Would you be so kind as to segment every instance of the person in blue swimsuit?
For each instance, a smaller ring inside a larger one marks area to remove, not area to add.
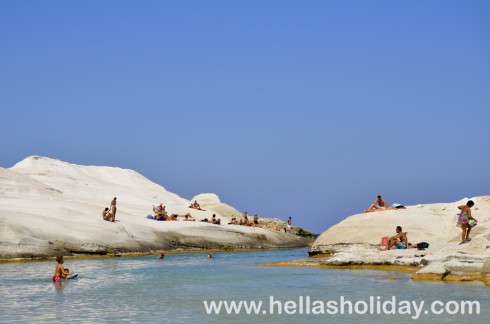
[[[379,251],[386,251],[392,249],[407,249],[408,245],[408,241],[407,232],[403,232],[401,225],[396,227],[396,232],[397,234],[389,238],[388,245],[386,248],[378,248]]]

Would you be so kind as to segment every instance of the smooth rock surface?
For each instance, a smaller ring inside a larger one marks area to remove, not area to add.
[[[197,219],[210,218],[215,211],[200,211],[188,208],[190,201],[168,191],[163,187],[132,170],[110,167],[76,165],[46,157],[30,156],[9,169],[0,168],[0,259],[40,257],[71,253],[93,253],[144,252],[173,249],[232,248],[257,248],[300,247],[308,245],[308,241],[294,235],[276,231],[233,225],[226,225],[226,217],[218,213],[218,217],[225,218],[222,225],[215,225],[201,222],[167,221],[162,222],[146,219],[147,214],[152,214],[152,205],[165,204],[168,213],[182,214],[190,213]],[[116,224],[102,220],[103,207],[108,207],[113,197],[117,197],[117,205]]]
[[[472,197],[475,204],[471,214],[478,220],[478,225],[472,229],[471,235],[472,241],[460,245],[461,237],[461,228],[456,226],[454,221],[458,210],[456,206],[466,204],[468,198],[452,203],[422,204],[415,206],[408,206],[406,210],[394,210],[359,214],[351,216],[330,228],[319,236],[310,250],[310,255],[326,253],[332,255],[328,262],[337,265],[363,264],[368,265],[393,264],[417,266],[425,266],[414,275],[413,279],[442,280],[450,273],[448,280],[458,281],[465,281],[475,277],[475,273],[485,273],[490,270],[490,265],[484,266],[490,256],[490,196]],[[408,237],[410,243],[428,242],[431,246],[423,252],[415,249],[401,250],[379,251],[382,236],[392,236],[396,234],[395,230],[396,226],[402,226]]]

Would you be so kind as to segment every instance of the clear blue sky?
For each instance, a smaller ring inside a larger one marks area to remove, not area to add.
[[[78,164],[118,166],[133,169],[187,199],[201,192],[216,192],[223,201],[243,211],[266,217],[293,218],[293,222],[319,233],[353,213],[363,211],[379,193],[391,203],[411,204],[454,201],[466,197],[490,194],[490,1],[1,1],[0,6],[0,166],[9,167],[29,155],[43,155]]]

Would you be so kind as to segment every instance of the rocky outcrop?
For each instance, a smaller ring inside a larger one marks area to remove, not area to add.
[[[215,211],[228,219],[233,218],[239,219],[244,215],[239,211],[228,204],[222,203],[218,195],[211,193],[204,193],[193,197],[191,202],[197,201],[203,209]],[[286,222],[277,218],[260,218],[258,222],[262,225],[265,225],[272,228],[276,228],[283,232],[287,227]],[[316,238],[317,235],[303,228],[299,227],[293,226],[290,232],[292,234],[303,237],[313,239],[311,238]]]
[[[192,197],[191,202],[197,201],[202,209],[209,209],[214,211],[220,214],[224,217],[231,218],[235,217],[239,217],[243,214],[228,204],[222,203],[218,195],[213,193],[203,193]]]
[[[0,168],[0,259],[42,257],[74,253],[97,254],[106,254],[128,252],[149,252],[157,250],[175,250],[251,248],[280,248],[303,247],[311,243],[305,239],[286,233],[256,228],[224,224],[216,225],[198,221],[204,218],[210,218],[214,212],[219,217],[225,217],[213,210],[201,211],[188,208],[190,201],[170,192],[135,171],[112,167],[82,166],[44,157],[32,156],[20,162],[10,169]],[[146,219],[147,214],[152,213],[152,206],[160,203],[166,205],[168,214],[191,214],[197,221],[162,222]],[[112,223],[102,220],[102,210],[109,205],[113,197],[117,197],[117,207],[116,222]]]
[[[475,203],[473,210],[473,216],[479,221],[477,226],[471,232],[472,241],[460,245],[461,237],[461,229],[455,226],[454,220],[458,209],[456,207],[467,202],[467,198],[457,202],[444,204],[433,204],[410,206],[405,210],[394,210],[354,215],[327,230],[319,236],[309,251],[310,255],[319,255],[326,254],[330,256],[320,262],[324,265],[338,266],[365,265],[399,265],[417,267],[412,279],[424,280],[466,281],[481,280],[488,282],[490,271],[485,265],[490,256],[490,196],[471,198]],[[376,250],[381,246],[381,237],[394,235],[396,226],[402,226],[407,233],[410,242],[414,243],[423,242],[431,243],[429,249],[422,251],[416,249],[381,251]]]

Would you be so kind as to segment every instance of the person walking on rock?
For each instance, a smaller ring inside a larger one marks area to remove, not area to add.
[[[463,205],[456,207],[462,211],[459,215],[458,220],[458,226],[461,226],[462,230],[462,240],[460,244],[468,243],[467,242],[471,241],[470,237],[469,236],[473,225],[475,227],[477,220],[471,216],[471,209],[474,205],[474,201],[470,200],[464,205]],[[473,222],[469,221],[473,220]]]

